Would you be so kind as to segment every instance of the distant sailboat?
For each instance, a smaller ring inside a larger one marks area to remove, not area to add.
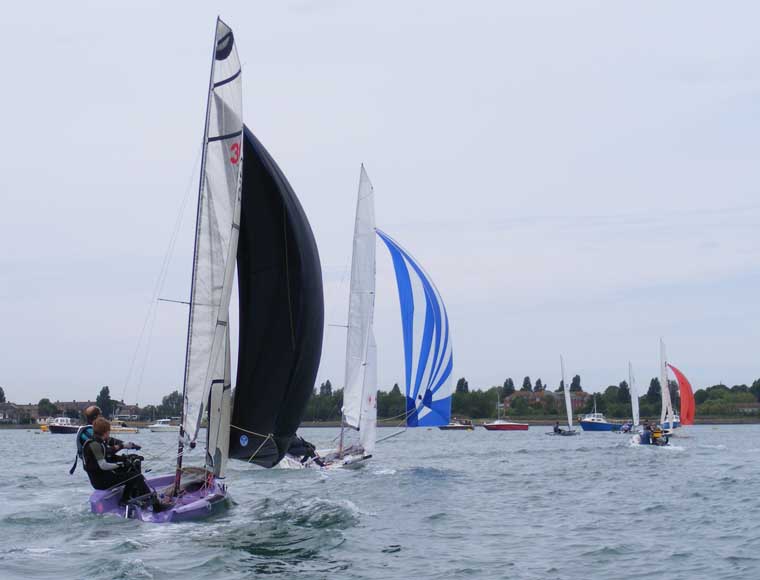
[[[405,405],[404,422],[407,427],[447,425],[450,421],[451,409],[453,354],[448,317],[444,303],[435,285],[416,260],[390,236],[375,227],[374,190],[365,169],[361,167],[354,233],[346,349],[344,397],[338,448],[309,455],[309,445],[302,440],[298,450],[294,449],[287,467],[357,467],[372,456],[376,441],[377,406],[377,349],[373,329],[376,265],[375,232],[389,250],[393,262],[400,302],[405,368]]]
[[[629,390],[631,399],[632,413],[632,426],[631,431],[638,432],[640,425],[639,393],[635,383],[635,379],[631,362],[629,361],[628,367],[629,383]]]
[[[660,339],[660,373],[661,399],[662,403],[661,408],[660,424],[663,429],[667,431],[671,431],[680,426],[680,418],[675,414],[670,394],[669,382],[667,368],[667,361],[665,345],[662,339]]]
[[[360,172],[353,241],[345,363],[345,375],[339,444],[337,449],[319,452],[312,462],[307,455],[305,460],[292,461],[286,466],[295,467],[357,467],[373,455],[376,439],[377,401],[377,352],[373,328],[375,292],[376,260],[374,190],[363,165]]]
[[[563,388],[564,399],[567,417],[567,429],[565,430],[560,429],[546,434],[552,435],[569,436],[580,434],[579,432],[573,428],[572,411],[572,401],[569,387],[566,382],[564,360],[562,356],[560,356],[561,370],[561,377]]]

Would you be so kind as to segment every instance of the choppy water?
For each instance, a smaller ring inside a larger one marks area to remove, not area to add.
[[[327,472],[249,469],[244,463],[232,462],[228,480],[235,503],[225,514],[207,522],[158,526],[89,514],[87,500],[90,489],[83,472],[67,475],[74,452],[73,436],[36,434],[30,431],[0,431],[0,576],[4,578],[49,578],[59,580],[94,576],[100,579],[247,577],[268,575],[277,578],[465,578],[558,579],[638,577],[749,579],[760,576],[760,426],[701,426],[685,429],[672,448],[630,447],[626,436],[590,432],[574,438],[545,437],[546,428],[534,427],[527,433],[412,431],[379,445],[374,461],[363,470]],[[130,437],[143,445],[146,455],[173,450],[174,435],[143,433]],[[318,443],[330,443],[334,430],[309,428],[303,434]],[[169,460],[149,462],[156,473],[170,468]]]

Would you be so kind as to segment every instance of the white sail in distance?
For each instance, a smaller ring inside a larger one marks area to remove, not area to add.
[[[631,362],[629,360],[628,367],[628,371],[629,379],[628,383],[631,400],[633,425],[634,429],[638,427],[640,423],[639,398],[638,390],[635,383],[635,378]]]
[[[228,330],[229,306],[236,258],[240,216],[240,194],[243,160],[242,133],[243,129],[241,68],[232,30],[218,18],[216,29],[203,144],[190,303],[184,385],[183,432],[190,441],[195,441],[212,385],[220,385],[229,389],[229,367]]]
[[[374,423],[376,415],[377,374],[376,361],[371,363],[369,358],[376,357],[373,332],[373,324],[375,293],[376,259],[374,195],[373,187],[363,165],[360,170],[360,177],[357,200],[353,245],[346,348],[345,377],[343,396],[343,425],[360,430],[360,439],[365,439],[361,431],[369,429],[374,433],[374,424],[370,426],[364,424],[369,420]]]
[[[564,360],[562,356],[560,356],[561,368],[561,378],[563,386],[565,404],[566,408],[567,418],[568,424],[568,428],[572,429],[573,425],[572,418],[572,401],[569,386],[566,382],[565,377],[565,371]]]
[[[667,362],[666,352],[664,342],[660,338],[660,373],[661,395],[662,404],[661,409],[660,425],[664,425],[666,421],[670,423],[670,428],[674,428],[674,413],[671,399],[668,379]]]

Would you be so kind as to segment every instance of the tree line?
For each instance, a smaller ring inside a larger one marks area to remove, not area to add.
[[[543,393],[552,389],[539,378],[534,382],[528,377],[523,378],[521,389],[516,389],[513,379],[507,378],[503,384],[480,390],[470,390],[468,382],[463,376],[457,381],[452,400],[452,415],[457,417],[480,418],[491,418],[497,416],[497,406],[516,393]],[[695,399],[698,415],[739,415],[743,405],[760,402],[760,378],[748,386],[743,384],[730,387],[720,384],[695,391]],[[578,410],[577,415],[592,412],[595,403],[598,411],[612,418],[624,419],[632,416],[630,389],[626,380],[616,385],[610,385],[602,392],[589,397],[584,407]],[[328,380],[321,384],[309,401],[304,417],[307,421],[340,421],[343,396],[342,389],[335,389]],[[565,416],[564,398],[560,396],[526,397],[526,396],[511,397],[509,408],[505,409],[504,415],[517,417],[536,416]],[[401,421],[405,412],[405,397],[397,383],[388,391],[379,391],[377,397],[378,419],[397,420]],[[661,406],[661,385],[658,378],[652,378],[646,393],[639,398],[640,416],[645,417],[659,417]],[[669,381],[669,387],[674,409],[679,410],[680,398],[676,381]],[[570,392],[583,393],[580,375],[575,375],[570,382]],[[552,392],[556,395],[563,393],[565,383],[561,382]]]
[[[137,408],[135,413],[139,420],[145,421],[168,417],[179,417],[182,412],[182,395],[176,390],[162,398],[162,402],[158,405],[148,405]],[[61,409],[48,398],[42,398],[38,403],[38,417],[44,417],[67,416],[73,419],[81,419],[81,411],[74,409]],[[109,386],[102,386],[95,400],[95,404],[99,407],[105,417],[113,417],[119,410],[121,403],[111,398]],[[27,422],[32,419],[26,418]]]
[[[471,390],[465,377],[458,378],[452,399],[452,415],[457,417],[488,418],[497,416],[497,406],[516,393],[543,393],[552,389],[539,378],[535,382],[525,376],[518,391],[512,378],[506,378],[503,384],[480,390]],[[698,390],[694,393],[698,415],[739,415],[747,405],[760,403],[760,378],[749,385],[743,384],[730,387],[720,384]],[[590,397],[579,413],[592,412],[595,403],[598,411],[612,418],[629,418],[632,414],[629,384],[622,380],[618,385],[610,385],[602,392]],[[310,398],[303,418],[308,421],[340,421],[343,399],[343,389],[334,389],[330,380],[325,380]],[[563,397],[531,397],[520,396],[511,398],[509,407],[505,409],[504,415],[517,417],[534,416],[562,416],[565,412]],[[405,397],[397,383],[388,391],[379,391],[377,395],[377,415],[391,424],[395,420],[402,421],[405,413]],[[176,390],[164,397],[159,405],[149,405],[137,408],[138,419],[144,421],[180,416],[182,412],[182,395]],[[646,394],[639,398],[640,413],[642,417],[659,417],[661,405],[661,385],[658,378],[652,378]],[[119,402],[111,399],[109,386],[103,386],[95,400],[107,418],[118,412]],[[42,398],[38,404],[39,417],[65,414],[48,398]],[[679,409],[680,399],[676,382],[669,381],[670,394],[675,410]],[[583,392],[580,375],[575,375],[570,382],[570,392]],[[68,409],[64,413],[74,419],[81,418],[78,410]],[[553,393],[562,394],[565,384],[561,381]],[[0,387],[0,402],[5,402],[5,394]],[[26,422],[32,421],[28,416]]]

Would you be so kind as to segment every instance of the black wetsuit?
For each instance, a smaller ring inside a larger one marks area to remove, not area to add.
[[[96,437],[85,443],[83,453],[83,463],[93,488],[100,490],[107,490],[122,484],[126,487],[122,495],[122,503],[132,498],[149,494],[151,491],[139,469],[116,466],[119,457],[108,453],[108,448],[105,442]]]

